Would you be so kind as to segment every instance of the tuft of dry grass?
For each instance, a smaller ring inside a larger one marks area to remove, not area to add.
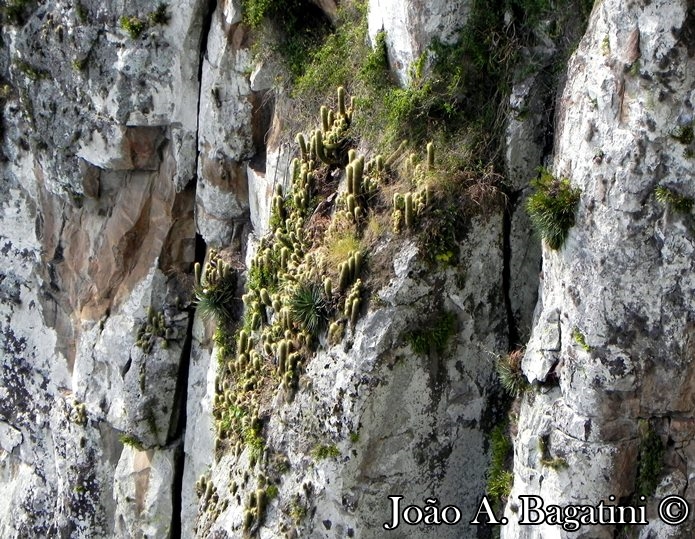
[[[337,271],[338,264],[346,261],[351,253],[362,249],[362,245],[353,228],[342,228],[340,226],[330,232],[326,238],[323,249],[324,260],[328,263],[329,269]]]

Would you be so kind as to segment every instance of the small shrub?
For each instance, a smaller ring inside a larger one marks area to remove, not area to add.
[[[584,334],[576,327],[572,330],[572,337],[576,343],[582,347],[586,352],[590,352],[591,348],[586,342]]]
[[[521,395],[529,386],[528,382],[521,369],[521,364],[523,357],[523,350],[516,350],[506,356],[498,358],[496,365],[496,370],[503,388],[511,397],[515,398]]]
[[[302,75],[313,51],[315,51],[322,40],[329,32],[331,26],[330,22],[323,12],[313,3],[309,0],[242,0],[242,8],[244,15],[244,23],[254,29],[265,30],[273,26],[278,39],[273,43],[267,42],[263,44],[283,58],[292,78]]]
[[[679,194],[670,188],[663,186],[658,186],[655,190],[655,198],[662,205],[670,207],[675,211],[679,213],[689,213],[693,206],[693,199]]]
[[[541,169],[539,178],[531,182],[537,191],[528,199],[527,210],[532,222],[542,237],[546,242],[549,248],[556,250],[561,248],[567,236],[569,230],[575,223],[575,211],[580,198],[581,190],[572,187],[568,179],[563,178],[557,179],[546,169]]]
[[[417,237],[417,242],[424,259],[431,264],[454,265],[458,262],[459,248],[457,237],[462,228],[462,215],[459,207],[452,202],[444,207],[436,207],[426,212],[420,220],[420,227]]]
[[[164,3],[160,3],[155,11],[152,12],[147,16],[151,26],[158,25],[167,25],[171,17],[167,12],[168,8],[168,4]]]
[[[242,5],[244,13],[244,22],[253,28],[259,27],[263,20],[271,11],[274,4],[280,3],[273,0],[242,0]]]
[[[132,39],[138,39],[147,28],[147,23],[136,16],[124,16],[120,16],[119,23],[120,28],[126,31]]]
[[[376,87],[383,87],[387,85],[390,79],[386,40],[386,33],[380,30],[375,37],[373,48],[368,52],[364,63],[359,72],[359,78],[369,85]]]
[[[317,445],[312,449],[311,454],[315,461],[323,460],[329,458],[335,458],[341,455],[340,451],[336,445]]]

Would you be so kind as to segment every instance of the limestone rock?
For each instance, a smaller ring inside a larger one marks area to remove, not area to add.
[[[157,449],[140,451],[130,446],[124,446],[122,454],[115,471],[114,484],[114,498],[119,502],[116,508],[116,525],[115,532],[117,536],[139,538],[169,538],[171,533],[172,513],[172,489],[174,485],[174,476],[176,453],[176,448],[168,449]]]
[[[448,2],[437,2],[390,0],[370,0],[368,21],[370,38],[374,43],[376,34],[380,31],[386,32],[386,41],[390,64],[400,84],[404,86],[411,80],[410,70],[414,63],[419,59],[434,38],[444,43],[453,43],[456,39],[457,33],[466,23],[470,10],[470,2],[466,0],[459,0]]]
[[[691,27],[694,17],[683,2],[656,1],[646,5],[605,1],[595,6],[587,33],[569,64],[567,85],[561,98],[553,173],[567,178],[582,191],[575,224],[564,247],[557,253],[544,248],[541,296],[523,369],[533,379],[547,381],[543,394],[524,397],[515,446],[515,484],[505,513],[511,524],[502,528],[502,537],[570,537],[558,527],[517,526],[513,509],[520,494],[537,493],[556,504],[595,503],[610,496],[631,496],[636,490],[636,457],[639,446],[638,419],[649,419],[666,442],[668,438],[661,425],[670,418],[691,419],[692,326],[694,279],[691,215],[678,214],[655,200],[655,188],[665,186],[691,198],[695,193],[686,179],[695,172],[690,139],[679,139],[679,117],[689,115],[695,72]],[[567,470],[547,470],[533,452],[535,440],[544,435],[551,442],[551,451],[567,459]],[[666,444],[664,477],[677,471],[690,475],[693,459],[676,457],[670,443]],[[582,534],[593,537],[612,537],[612,527],[583,527]],[[557,362],[554,381],[545,376],[552,357]],[[678,437],[690,437],[692,427],[680,422]],[[676,537],[689,537],[692,532],[689,525],[675,531]],[[658,491],[679,490],[672,481]]]

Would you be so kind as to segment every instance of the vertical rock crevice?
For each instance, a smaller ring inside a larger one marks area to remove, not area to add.
[[[183,531],[187,528],[181,524],[184,517],[183,506],[184,473],[185,463],[185,436],[188,419],[188,399],[189,373],[191,366],[192,350],[194,338],[193,333],[193,328],[195,320],[195,305],[191,304],[180,366],[177,378],[175,405],[177,410],[176,420],[172,425],[174,431],[171,435],[172,439],[177,440],[177,449],[174,461],[175,465],[172,482],[172,520],[170,530],[170,539],[179,539],[184,536]],[[212,18],[217,6],[217,0],[208,0],[202,12],[202,24],[198,65],[198,91],[195,141],[199,141],[199,136],[201,116],[200,112],[203,71],[203,59],[207,50],[208,38],[212,24]],[[204,264],[207,247],[201,234],[195,233],[194,263]],[[195,167],[196,175],[192,180],[192,210],[194,210],[198,180],[197,175],[200,154],[196,149],[195,156]]]

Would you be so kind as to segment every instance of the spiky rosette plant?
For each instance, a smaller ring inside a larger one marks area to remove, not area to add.
[[[500,357],[497,361],[496,366],[496,370],[503,388],[510,396],[515,398],[521,395],[528,387],[528,382],[521,369],[521,362],[523,358],[523,350],[515,350],[506,356]]]
[[[225,262],[219,256],[216,252],[212,251],[208,262],[205,266],[205,271],[201,273],[200,263],[196,263],[195,270],[196,283],[194,290],[195,303],[198,312],[204,319],[213,318],[219,323],[227,323],[233,320],[233,309],[236,298],[236,289],[237,285],[236,272]]]
[[[290,298],[289,305],[290,311],[293,321],[302,327],[313,336],[317,336],[325,327],[330,317],[330,308],[323,294],[323,286],[313,283],[300,283],[294,290]]]
[[[533,224],[549,247],[554,250],[560,249],[564,243],[569,230],[575,223],[575,211],[580,198],[581,190],[576,188],[572,188],[569,180],[565,178],[555,178],[547,169],[541,169],[539,177],[531,183],[536,189],[535,193],[528,199],[527,210]]]

